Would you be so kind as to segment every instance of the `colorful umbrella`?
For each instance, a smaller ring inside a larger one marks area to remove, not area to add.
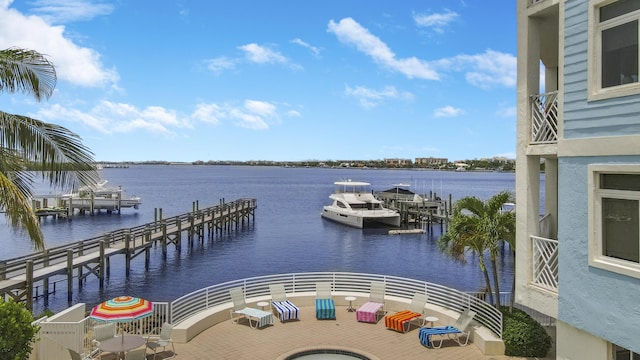
[[[97,305],[91,310],[90,317],[99,320],[111,322],[123,322],[137,320],[149,316],[153,313],[153,306],[152,302],[137,297],[127,296],[121,296],[103,302]]]

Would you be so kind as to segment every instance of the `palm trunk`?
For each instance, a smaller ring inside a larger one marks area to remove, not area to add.
[[[489,303],[493,304],[493,294],[491,285],[487,269],[486,268],[482,255],[480,255],[479,258],[479,264],[484,277],[485,278],[486,286],[489,296]]]
[[[497,263],[495,257],[492,257],[491,259],[493,276],[494,280],[494,288],[495,292],[496,302],[495,304],[497,309],[501,309],[500,297],[499,282],[497,268]]]

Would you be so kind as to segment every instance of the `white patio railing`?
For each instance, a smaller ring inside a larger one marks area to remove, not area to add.
[[[558,137],[558,108],[557,99],[558,91],[533,95],[531,97],[531,135],[530,144],[552,144],[557,143]]]
[[[399,277],[370,274],[335,272],[319,272],[317,273],[296,273],[264,276],[232,281],[215,285],[195,291],[171,302],[171,323],[177,323],[205,309],[230,302],[229,289],[237,287],[242,287],[247,298],[263,296],[270,296],[268,284],[278,283],[283,284],[287,292],[291,294],[306,292],[315,292],[315,283],[321,281],[332,282],[332,292],[340,292],[347,293],[354,292],[369,293],[371,281],[379,281],[385,283],[385,295],[411,299],[415,293],[427,293],[429,303],[459,312],[465,309],[470,308],[478,313],[474,319],[502,338],[502,314],[493,306],[469,294],[441,285]]]
[[[163,322],[177,323],[208,308],[231,303],[229,290],[236,287],[242,287],[247,298],[270,296],[269,285],[276,283],[283,284],[288,294],[305,293],[315,293],[316,282],[331,282],[333,293],[369,293],[371,281],[379,281],[385,283],[385,295],[404,298],[410,301],[415,293],[424,293],[428,295],[428,303],[436,305],[459,312],[469,307],[477,313],[474,319],[495,333],[498,337],[502,338],[502,314],[495,307],[472,294],[466,293],[441,285],[400,277],[359,273],[331,272],[316,272],[314,273],[295,273],[263,276],[236,280],[214,285],[193,292],[183,296],[170,303],[154,302],[154,315],[137,321],[119,324],[120,328],[127,333],[141,335],[157,334]],[[38,336],[47,340],[38,344],[38,359],[47,359],[48,355],[68,349],[87,355],[92,351],[93,327],[97,322],[88,317],[76,322],[47,322],[45,318],[37,322],[41,329]]]
[[[533,269],[533,275],[532,284],[537,286],[557,293],[558,289],[558,240],[544,238],[531,235],[532,247],[532,253],[533,259],[532,263]]]

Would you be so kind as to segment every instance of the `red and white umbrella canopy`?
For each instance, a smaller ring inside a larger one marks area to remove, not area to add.
[[[91,310],[90,317],[97,320],[112,322],[123,322],[137,320],[149,316],[153,313],[153,306],[152,302],[141,298],[129,296],[121,296],[103,302],[97,305]]]

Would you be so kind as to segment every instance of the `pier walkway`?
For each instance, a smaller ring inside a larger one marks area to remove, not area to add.
[[[49,278],[58,275],[67,275],[67,298],[71,301],[73,293],[73,278],[77,279],[79,289],[86,277],[92,274],[99,279],[101,289],[104,285],[104,280],[110,270],[110,258],[115,255],[125,255],[126,276],[129,275],[131,260],[142,254],[145,254],[145,269],[149,267],[151,246],[160,244],[164,258],[171,244],[178,250],[182,249],[182,233],[186,232],[190,245],[196,239],[203,241],[206,236],[212,237],[217,233],[228,232],[255,220],[256,199],[244,198],[199,210],[195,204],[192,212],[130,228],[117,230],[97,237],[52,248],[40,252],[6,260],[0,260],[0,296],[11,297],[17,301],[24,301],[28,309],[32,309],[35,288],[41,283],[46,303],[49,293]]]

